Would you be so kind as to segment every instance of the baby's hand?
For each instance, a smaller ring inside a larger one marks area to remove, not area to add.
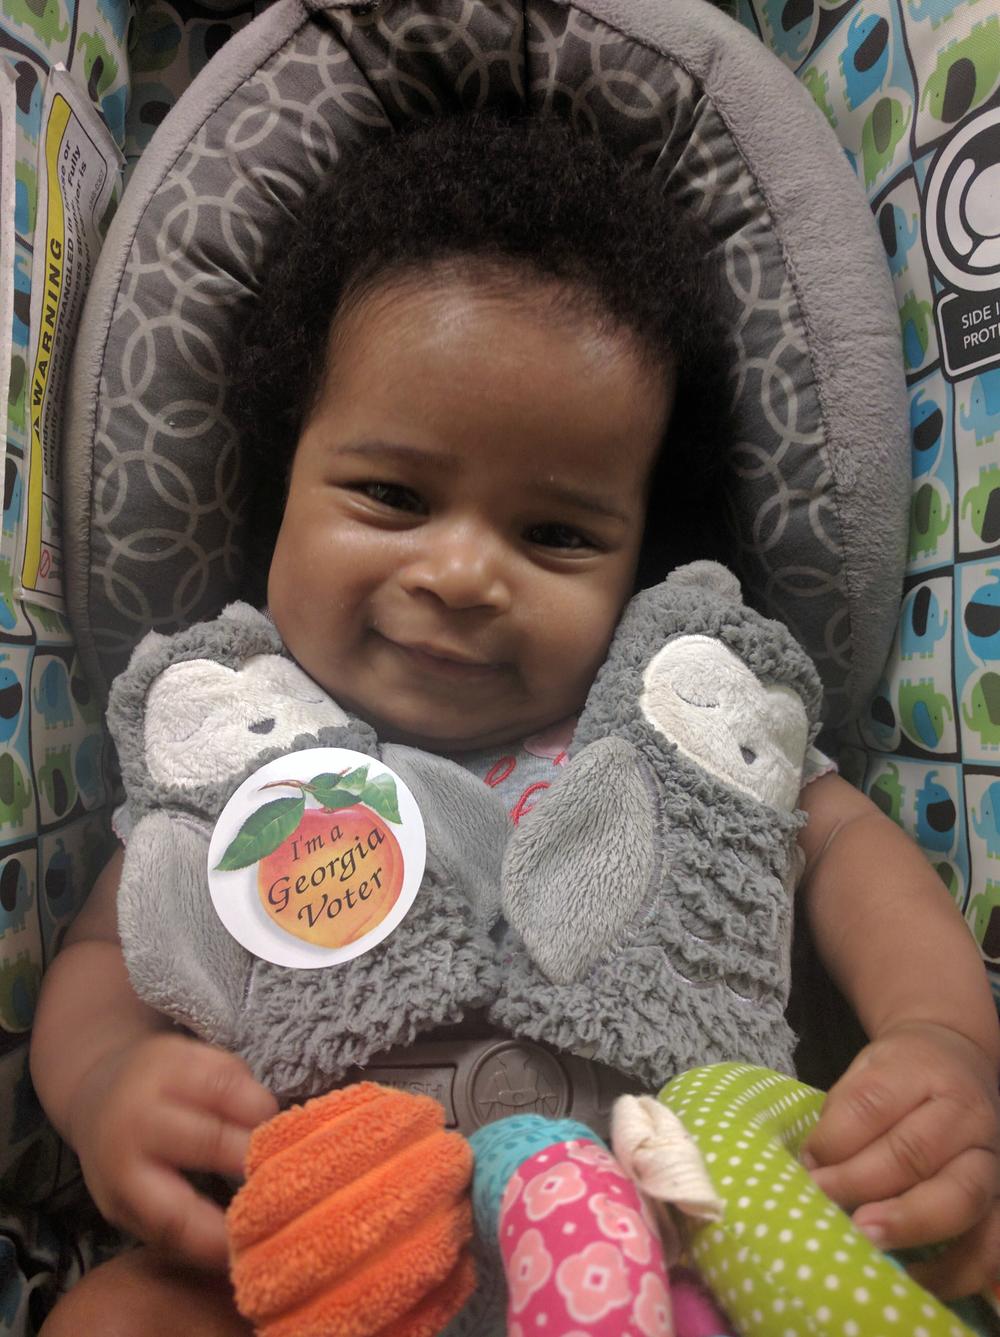
[[[277,1103],[239,1058],[192,1038],[160,1032],[101,1058],[82,1084],[69,1134],[78,1153],[87,1185],[99,1209],[109,1221],[153,1245],[206,1268],[222,1270],[227,1266],[227,1243],[223,1210],[196,1192],[180,1171],[201,1170],[241,1178],[250,1130],[277,1112]]]
[[[909,1268],[917,1280],[947,1300],[981,1289],[1000,1275],[1000,1113],[995,1066],[976,1044],[953,1030],[932,1023],[911,1023],[892,1029],[867,1046],[831,1090],[819,1122],[802,1147],[802,1159],[820,1187],[852,1216],[855,1223],[878,1247],[893,1249],[950,1241],[942,1254]]]

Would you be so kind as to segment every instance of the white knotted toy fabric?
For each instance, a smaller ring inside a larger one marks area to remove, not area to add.
[[[651,1199],[671,1206],[699,1222],[721,1220],[725,1203],[716,1193],[699,1149],[677,1116],[652,1096],[623,1095],[614,1104],[611,1125],[611,1142],[616,1159],[640,1190]]]

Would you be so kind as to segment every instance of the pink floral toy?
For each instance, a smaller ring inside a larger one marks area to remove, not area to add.
[[[688,1276],[679,1276],[675,1307],[659,1227],[651,1205],[602,1141],[581,1123],[528,1115],[512,1117],[477,1130],[470,1139],[476,1159],[473,1198],[480,1240],[496,1240],[507,1282],[507,1337],[521,1337],[546,1332],[566,1337],[722,1337],[732,1331],[713,1303]]]

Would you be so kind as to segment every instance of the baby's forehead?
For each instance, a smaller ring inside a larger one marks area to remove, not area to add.
[[[545,486],[547,476],[615,493],[623,475],[647,474],[663,437],[674,394],[673,368],[655,364],[633,334],[605,316],[589,316],[550,305],[551,280],[533,280],[539,301],[452,275],[427,285],[413,277],[375,289],[349,306],[332,331],[326,379],[299,446],[319,420],[323,449],[349,450],[381,444],[385,456],[400,446],[424,448],[426,460],[413,453],[408,463],[433,468],[438,457],[460,468],[470,459],[507,455],[529,442],[531,450],[521,462],[524,487]]]

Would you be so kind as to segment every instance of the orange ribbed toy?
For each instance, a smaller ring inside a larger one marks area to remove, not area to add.
[[[471,1295],[476,1280],[467,1244],[473,1231],[469,1186],[474,1158],[462,1135],[444,1130],[444,1109],[433,1099],[366,1082],[317,1098],[281,1113],[253,1133],[247,1161],[247,1180],[232,1200],[227,1215],[233,1280],[239,1312],[254,1324],[258,1337],[436,1337]]]

